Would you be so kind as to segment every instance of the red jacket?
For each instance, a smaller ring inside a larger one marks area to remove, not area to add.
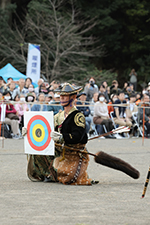
[[[7,104],[6,107],[6,115],[10,113],[12,113],[16,114],[17,111],[16,110],[12,104]],[[1,114],[1,106],[0,108],[0,116]]]

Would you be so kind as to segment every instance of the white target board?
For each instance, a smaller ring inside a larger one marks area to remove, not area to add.
[[[40,111],[38,112],[30,111],[24,113],[24,127],[27,128],[27,133],[24,138],[24,142],[25,152],[26,154],[41,155],[54,155],[54,142],[51,137],[51,132],[54,131],[54,124],[53,115],[53,111],[48,112]]]

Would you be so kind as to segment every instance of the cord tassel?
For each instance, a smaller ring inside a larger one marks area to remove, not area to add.
[[[61,157],[60,162],[64,160],[65,160],[65,148],[63,143],[62,148],[63,152],[62,153],[62,159]]]

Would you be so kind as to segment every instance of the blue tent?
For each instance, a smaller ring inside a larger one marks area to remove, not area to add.
[[[14,81],[16,81],[20,79],[21,78],[27,79],[25,78],[27,78],[26,75],[23,74],[16,69],[9,63],[1,69],[0,70],[0,77],[1,75],[6,82],[8,81],[6,80],[10,77],[12,77]]]
[[[16,69],[9,63],[1,69],[0,70],[0,76],[2,76],[6,83],[8,81],[6,80],[10,77],[13,78],[14,81],[17,81],[21,78],[26,79],[27,77],[27,76],[23,74]],[[32,83],[34,86],[35,87],[39,86],[33,82]]]

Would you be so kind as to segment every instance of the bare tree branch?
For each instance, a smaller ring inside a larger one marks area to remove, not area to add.
[[[97,48],[93,47],[97,40],[91,36],[87,35],[92,28],[96,25],[96,19],[94,18],[91,20],[78,21],[79,12],[80,11],[76,10],[75,0],[70,0],[71,7],[71,11],[64,14],[62,8],[66,2],[65,0],[49,0],[47,5],[37,5],[36,9],[32,5],[32,13],[28,12],[25,21],[20,21],[22,28],[21,30],[16,22],[13,28],[14,29],[10,28],[10,33],[11,37],[8,42],[7,38],[3,36],[0,41],[0,53],[4,55],[4,59],[2,62],[9,59],[15,63],[22,72],[25,71],[26,64],[27,60],[27,43],[40,44],[41,52],[41,71],[49,81],[56,79],[62,80],[67,79],[75,79],[76,75],[86,70],[87,62],[88,64],[89,57],[101,56],[103,53],[100,46]]]

